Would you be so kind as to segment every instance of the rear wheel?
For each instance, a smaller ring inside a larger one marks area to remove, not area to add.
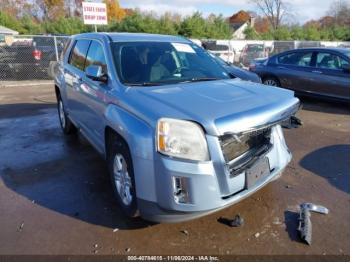
[[[114,136],[110,139],[110,143],[108,157],[108,165],[113,189],[116,199],[122,209],[124,213],[130,217],[134,217],[138,216],[137,202],[136,195],[136,190],[134,176],[133,165],[131,155],[128,147],[126,143],[119,136]]]
[[[67,134],[72,134],[76,132],[76,128],[70,120],[67,115],[65,110],[63,102],[60,95],[58,94],[57,98],[58,116],[59,114],[60,125],[64,134],[69,135]]]
[[[277,78],[270,76],[266,77],[263,80],[263,84],[273,86],[279,87],[281,86],[279,80]]]

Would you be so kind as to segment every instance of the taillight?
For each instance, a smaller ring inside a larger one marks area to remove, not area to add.
[[[37,49],[33,50],[32,54],[35,60],[40,60],[42,55],[42,52],[39,50],[35,50]]]

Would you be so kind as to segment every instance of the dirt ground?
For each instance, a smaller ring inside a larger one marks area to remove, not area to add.
[[[194,255],[243,254],[350,254],[350,109],[349,105],[308,100],[303,100],[304,108],[299,114],[304,123],[302,128],[285,131],[287,141],[293,154],[293,159],[282,177],[245,200],[220,212],[189,222],[174,224],[154,224],[138,219],[133,220],[125,217],[114,202],[104,160],[83,139],[75,137],[64,137],[60,130],[55,105],[54,91],[51,85],[4,87],[0,89],[0,254],[161,254],[190,254]],[[331,209],[328,215],[312,213],[313,241],[311,247],[300,242],[297,233],[298,205],[305,201],[323,205]],[[231,228],[216,221],[220,217],[231,218],[240,213],[246,223],[240,228]]]

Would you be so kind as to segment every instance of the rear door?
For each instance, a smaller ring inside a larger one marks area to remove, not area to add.
[[[346,64],[350,65],[350,59],[338,53],[331,51],[319,51],[317,55],[314,72],[318,73],[317,79],[316,79],[312,88],[312,91],[323,95],[331,96],[339,98],[345,97],[349,99],[350,97],[350,74],[345,72],[342,68]]]
[[[300,51],[295,51],[287,53],[277,57],[277,64],[273,66],[275,66],[275,75],[278,76],[282,86],[283,87],[291,89],[298,91],[307,91],[311,88],[315,74],[312,72],[313,70],[312,64],[314,63],[315,55],[312,50],[302,50]]]

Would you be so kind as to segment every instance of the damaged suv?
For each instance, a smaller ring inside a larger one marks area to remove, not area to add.
[[[79,130],[106,159],[116,200],[126,214],[133,217],[139,215],[146,219],[159,222],[176,222],[196,218],[223,209],[245,198],[278,177],[291,159],[291,154],[286,144],[280,124],[295,114],[299,107],[299,101],[291,91],[235,79],[204,49],[181,37],[144,34],[114,33],[89,33],[73,36],[65,49],[55,77],[55,89],[57,97],[59,118],[64,134],[70,134]]]

